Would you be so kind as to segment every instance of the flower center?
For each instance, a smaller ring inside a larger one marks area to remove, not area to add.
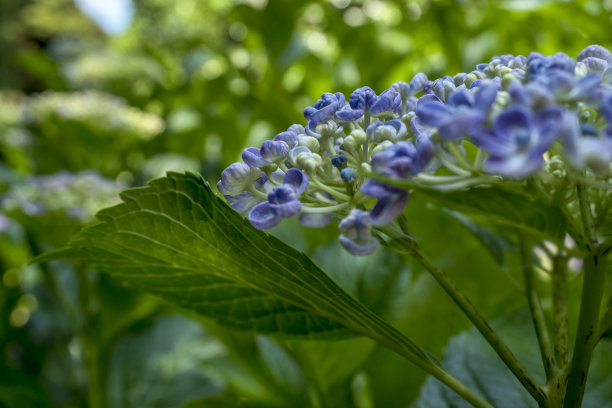
[[[275,187],[268,195],[268,201],[272,204],[284,204],[291,201],[296,200],[296,194],[295,189],[291,186],[284,184],[282,184]]]

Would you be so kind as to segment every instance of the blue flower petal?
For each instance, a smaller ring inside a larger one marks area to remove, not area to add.
[[[371,254],[377,250],[380,245],[379,241],[373,237],[368,241],[364,243],[360,244],[352,240],[342,233],[339,238],[341,245],[351,254],[359,256],[363,256]]]
[[[261,168],[271,164],[271,163],[263,158],[261,154],[260,149],[254,147],[250,147],[243,150],[242,154],[242,158],[245,163],[252,167],[257,167]]]
[[[372,225],[377,226],[383,226],[393,221],[402,214],[408,200],[408,194],[403,191],[398,191],[397,193],[391,194],[379,199],[370,213],[370,217]]]
[[[273,227],[280,223],[283,217],[275,214],[271,211],[270,203],[266,201],[255,206],[250,212],[248,216],[250,223],[256,228],[262,230],[268,229]]]
[[[302,171],[295,168],[290,168],[286,173],[283,180],[283,183],[291,186],[296,190],[296,195],[300,195],[306,191],[309,183],[309,179],[307,175]]]

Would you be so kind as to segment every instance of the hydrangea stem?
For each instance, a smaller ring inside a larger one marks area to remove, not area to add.
[[[612,307],[610,307],[605,314],[600,320],[598,324],[598,327],[596,335],[597,341],[599,341],[604,335],[608,330],[612,329]]]
[[[584,230],[589,242],[586,249],[591,253],[584,258],[583,277],[583,285],[578,328],[573,353],[564,406],[565,408],[580,407],[582,403],[592,352],[599,339],[596,335],[599,323],[599,313],[602,301],[608,264],[606,258],[599,253],[599,246],[595,230],[587,191],[585,187],[578,184],[577,189],[580,211]]]
[[[580,407],[582,403],[592,352],[599,339],[596,335],[596,331],[599,320],[599,312],[604,290],[606,273],[608,264],[604,257],[594,254],[584,258],[584,279],[580,310],[579,324],[574,347],[564,408]]]
[[[356,327],[371,327],[371,330],[366,335],[404,357],[450,388],[467,401],[477,408],[493,408],[493,406],[432,360],[427,353],[408,339],[401,333],[391,326],[383,322],[370,311],[364,307],[359,311],[358,315],[353,316],[356,320]]]
[[[568,330],[567,299],[568,288],[567,279],[567,258],[564,256],[557,256],[553,258],[552,288],[553,306],[554,338],[554,355],[558,366],[562,367],[567,364],[568,354]]]
[[[551,378],[559,372],[555,360],[544,313],[535,285],[535,275],[531,258],[531,249],[528,244],[527,235],[520,229],[519,234],[520,250],[523,275],[525,284],[525,290],[537,337],[541,355],[547,379]]]
[[[510,370],[537,402],[540,406],[544,406],[547,399],[547,395],[543,389],[522,365],[498,335],[497,335],[468,298],[460,292],[453,282],[424,255],[415,241],[410,237],[388,229],[383,231],[391,236],[396,244],[400,244],[400,249],[391,244],[391,249],[404,254],[408,253],[412,255],[424,266],[454,301],[473,324]]]

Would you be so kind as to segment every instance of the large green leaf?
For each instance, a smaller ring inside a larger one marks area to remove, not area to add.
[[[470,329],[452,338],[445,351],[444,366],[471,389],[477,390],[498,408],[529,407],[537,408],[537,404],[496,356],[475,329]],[[533,373],[539,382],[544,382],[544,375],[532,322],[528,312],[525,311],[493,321],[491,325],[500,335],[529,372]],[[612,357],[612,343],[603,341],[594,351],[583,407],[611,407],[612,395],[612,380],[609,363]],[[428,378],[417,401],[413,404],[412,408],[467,408],[471,406],[439,386],[435,380]]]
[[[503,224],[518,227],[532,234],[551,239],[558,242],[562,242],[566,233],[567,220],[560,209],[540,202],[536,203],[524,196],[493,187],[494,188],[476,188],[468,191],[444,192],[423,189],[418,192],[430,198],[440,201],[447,207],[465,212],[484,215],[493,220]]]
[[[169,173],[168,177],[152,181],[148,187],[132,189],[122,193],[122,204],[104,210],[97,215],[102,222],[82,230],[68,247],[39,257],[38,262],[62,259],[86,263],[98,270],[108,273],[127,284],[158,295],[165,299],[216,319],[221,323],[234,328],[281,335],[315,337],[335,337],[355,332],[375,339],[399,352],[430,364],[424,352],[350,296],[307,257],[269,234],[255,229],[213,192],[202,178],[192,174]]]
[[[406,189],[413,190],[429,199],[436,201],[451,209],[477,215],[484,215],[489,219],[503,224],[519,228],[538,236],[558,242],[562,242],[566,234],[567,228],[567,219],[561,210],[557,207],[540,202],[536,202],[523,195],[505,190],[498,187],[479,188],[457,191],[443,191],[431,188],[426,188],[417,184],[410,180],[394,180],[378,175],[371,175],[385,182]]]

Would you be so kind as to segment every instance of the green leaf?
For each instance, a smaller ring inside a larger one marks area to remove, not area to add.
[[[221,343],[206,333],[201,325],[195,320],[179,314],[157,316],[150,326],[141,332],[128,334],[119,340],[114,348],[109,360],[106,382],[106,392],[108,405],[117,408],[137,408],[174,407],[197,398],[220,394],[226,386],[219,378],[218,371],[206,367],[217,365],[227,358],[227,351]]]
[[[486,216],[487,218],[505,225],[513,226],[524,230],[532,234],[558,242],[562,242],[565,236],[567,228],[567,221],[562,211],[556,207],[542,203],[535,202],[522,195],[506,191],[499,188],[476,188],[466,191],[442,192],[429,189],[419,189],[418,193],[440,202],[447,207],[456,210],[473,214]]]
[[[536,408],[537,404],[522,387],[482,338],[473,328],[451,338],[444,353],[443,366],[469,387],[484,395],[497,408],[530,407]],[[492,326],[500,335],[529,372],[533,373],[538,382],[545,381],[541,361],[530,315],[526,310],[513,315],[504,317],[492,322]],[[612,356],[612,343],[603,341],[594,351],[583,407],[607,407],[612,399],[612,379],[609,366]],[[420,396],[411,408],[467,408],[471,406],[446,390],[430,377],[421,390]]]
[[[43,392],[39,389],[32,386],[17,384],[8,384],[4,383],[0,385],[0,407],[5,408],[45,408],[50,406],[44,396]]]
[[[192,174],[169,173],[168,177],[152,181],[149,186],[125,191],[121,196],[124,203],[102,211],[97,215],[101,222],[83,230],[67,247],[36,258],[37,262],[64,259],[85,263],[126,283],[213,318],[233,328],[288,336],[335,337],[356,332],[370,337],[388,346],[413,361],[432,364],[422,350],[351,297],[307,257],[269,234],[255,229],[213,192],[202,178]]]
[[[504,251],[509,250],[513,250],[516,248],[503,236],[496,234],[488,228],[479,224],[469,217],[459,212],[445,209],[446,213],[455,219],[475,236],[490,253],[499,265],[503,266],[505,262],[504,257]]]
[[[218,396],[204,398],[191,401],[188,403],[180,406],[180,408],[270,408],[271,404],[257,402],[244,397],[229,393]]]

